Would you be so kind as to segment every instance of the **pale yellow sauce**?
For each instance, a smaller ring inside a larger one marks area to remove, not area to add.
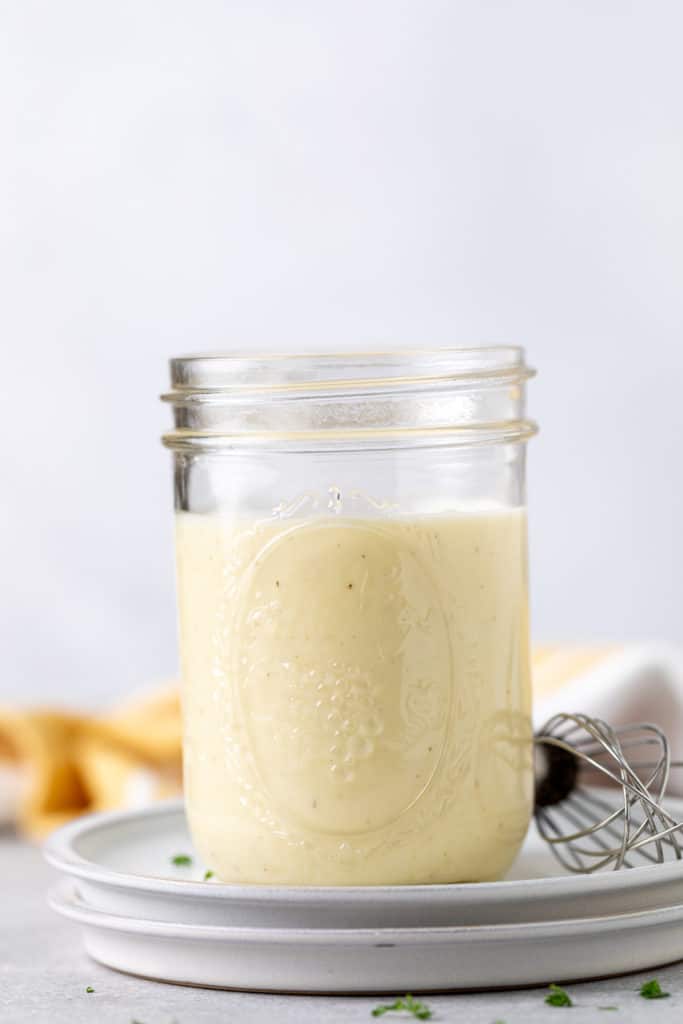
[[[445,516],[363,519],[328,518],[247,523],[188,513],[177,515],[177,551],[185,736],[184,751],[187,812],[194,840],[206,863],[225,881],[303,884],[395,884],[473,881],[499,878],[513,861],[526,831],[532,804],[531,732],[526,577],[526,520],[523,510],[492,510]]]

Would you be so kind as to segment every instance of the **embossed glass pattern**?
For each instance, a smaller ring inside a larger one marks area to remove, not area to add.
[[[524,385],[530,373],[518,348],[297,357],[197,356],[171,362],[175,428],[164,440],[174,450],[179,614],[183,688],[185,785],[188,816],[196,845],[217,875],[227,881],[304,884],[410,884],[499,878],[513,860],[529,822],[532,788],[524,474],[524,443],[535,429],[524,417]]]

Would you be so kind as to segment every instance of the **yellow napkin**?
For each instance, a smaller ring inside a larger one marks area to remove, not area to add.
[[[19,830],[38,840],[56,827],[82,813],[141,805],[179,792],[181,783],[181,732],[179,699],[176,685],[169,686],[136,699],[102,716],[77,715],[53,710],[20,710],[0,706],[0,764],[4,779],[4,819],[15,819]]]
[[[37,839],[79,814],[116,808],[140,806],[181,791],[181,720],[177,684],[171,683],[150,694],[138,697],[104,715],[76,715],[53,710],[22,710],[0,707],[0,819],[15,821],[22,833]],[[567,685],[608,660],[615,649],[538,648],[534,653],[533,666],[536,703],[542,705],[557,696]]]
[[[532,662],[534,700],[537,705],[564,688],[567,684],[610,659],[620,648],[612,647],[566,647],[549,646],[534,648]]]

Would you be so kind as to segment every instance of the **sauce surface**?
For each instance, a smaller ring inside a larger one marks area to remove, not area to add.
[[[487,880],[502,876],[514,859],[528,825],[533,796],[526,576],[526,520],[523,510],[495,510],[444,516],[354,519],[334,518],[247,522],[189,513],[178,513],[176,533],[183,689],[185,788],[188,816],[195,843],[207,863],[224,881],[273,884],[409,884]]]

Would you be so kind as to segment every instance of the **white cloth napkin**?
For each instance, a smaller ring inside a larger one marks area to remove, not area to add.
[[[560,712],[582,713],[605,720],[609,725],[620,726],[640,722],[655,724],[663,730],[669,740],[673,759],[683,761],[683,650],[665,645],[642,645],[599,653],[580,669],[561,678],[560,664],[567,656],[567,648],[546,652],[546,658],[535,657],[534,727],[538,729],[553,715]],[[671,792],[683,793],[683,769],[673,769],[671,777]]]

